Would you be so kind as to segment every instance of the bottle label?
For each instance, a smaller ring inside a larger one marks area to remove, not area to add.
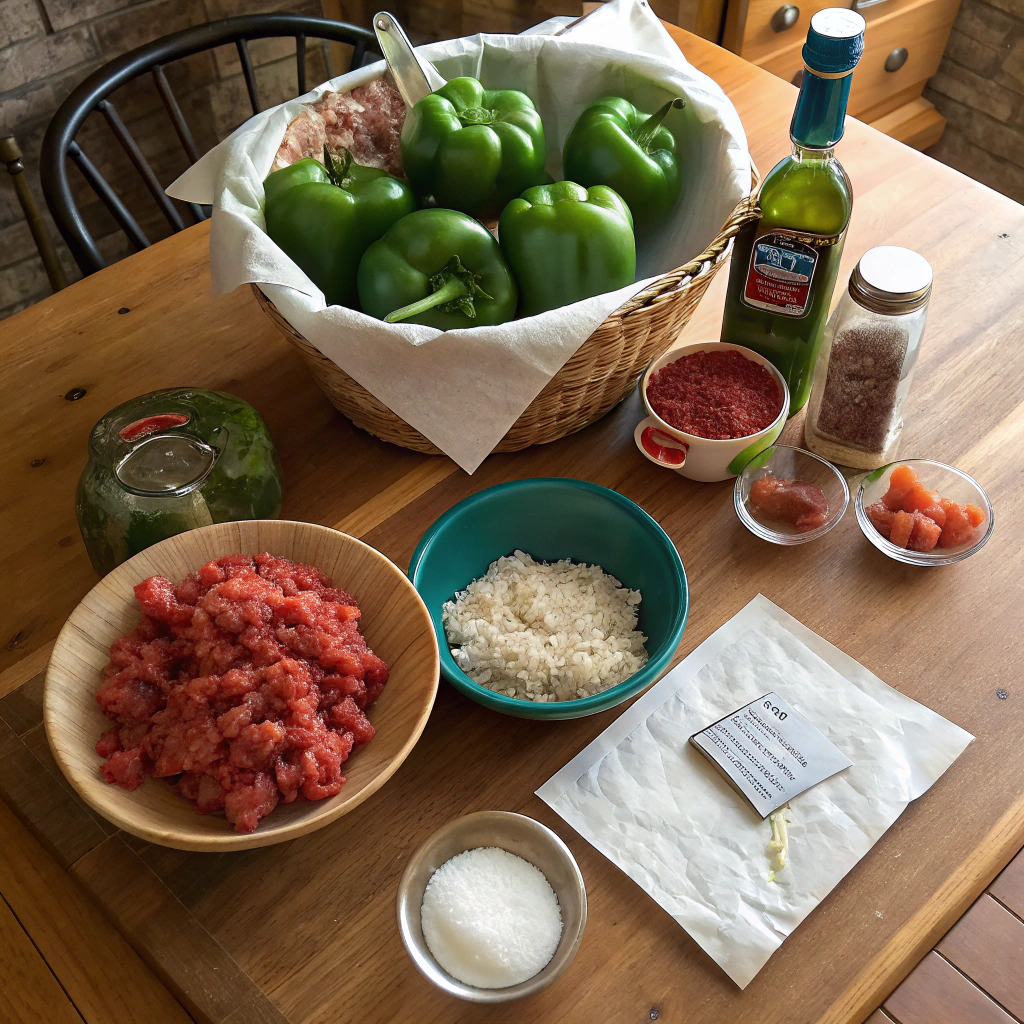
[[[812,282],[820,255],[817,247],[792,234],[778,231],[763,235],[754,242],[743,297],[746,305],[787,316],[800,317],[806,314],[810,302]]]

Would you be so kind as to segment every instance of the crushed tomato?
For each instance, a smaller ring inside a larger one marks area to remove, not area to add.
[[[646,393],[651,407],[658,416],[674,428],[696,436],[716,440],[740,438],[762,431],[777,418],[782,408],[783,398],[777,383],[766,368],[734,350],[690,353],[666,365],[651,376]]]
[[[389,666],[371,651],[359,629],[359,610],[356,601],[315,568],[265,553],[257,556],[230,555],[208,563],[175,586],[163,576],[149,577],[134,588],[143,614],[135,631],[114,641],[96,698],[103,713],[115,723],[96,743],[104,779],[132,791],[150,775],[166,778],[203,814],[223,811],[238,833],[251,833],[279,801],[318,800],[337,795],[345,781],[340,769],[354,748],[369,742],[375,731],[365,714],[387,683]]]

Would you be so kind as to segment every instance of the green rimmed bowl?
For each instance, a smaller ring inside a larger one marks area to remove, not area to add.
[[[574,719],[609,709],[635,696],[656,681],[668,667],[684,631],[689,607],[689,592],[685,570],[674,544],[658,523],[635,503],[613,490],[585,481],[561,478],[542,478],[516,481],[488,488],[456,504],[433,523],[417,546],[408,569],[411,580],[425,602],[438,639],[442,675],[460,692],[488,708],[517,717],[544,720]],[[641,594],[638,627],[647,637],[648,662],[639,672],[606,691],[572,701],[537,703],[503,695],[476,684],[454,663],[442,623],[442,605],[486,572],[492,562],[518,548],[545,562],[568,558],[598,565]]]

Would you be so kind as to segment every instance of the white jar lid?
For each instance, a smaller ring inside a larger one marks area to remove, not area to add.
[[[909,312],[925,306],[929,297],[933,278],[931,266],[925,258],[913,250],[896,246],[879,246],[865,252],[851,275],[849,287],[851,296],[859,303],[878,312],[893,314]]]

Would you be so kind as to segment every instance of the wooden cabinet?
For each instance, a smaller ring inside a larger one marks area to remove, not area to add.
[[[802,3],[788,3],[784,0],[737,0],[729,5],[721,43],[751,62],[764,66],[765,61],[785,50],[803,45],[811,17],[818,11],[838,4],[834,0],[808,0]],[[873,22],[911,6],[914,0],[877,0],[866,6],[859,4],[857,8],[870,28]]]
[[[923,151],[940,139],[946,121],[922,95],[926,82],[936,72],[961,0],[822,0],[647,0],[658,16],[717,43],[796,86],[803,72],[802,49],[811,17],[819,10],[848,4],[861,13],[866,20],[865,53],[853,77],[849,113],[901,142]],[[584,11],[598,5],[584,2]]]
[[[960,0],[876,0],[868,5],[853,3],[866,19],[865,53],[853,79],[848,113],[921,150],[935,143],[942,134],[944,119],[921,95],[925,85],[938,68]],[[803,70],[801,51],[811,16],[817,11],[836,4],[834,0],[798,0],[797,4],[776,0],[725,0],[720,41],[722,45],[785,80],[798,84]]]

